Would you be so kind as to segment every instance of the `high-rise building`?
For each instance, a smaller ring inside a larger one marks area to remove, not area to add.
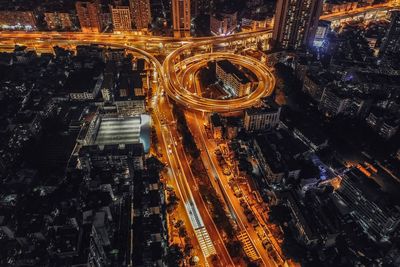
[[[275,46],[285,49],[296,49],[312,44],[317,27],[322,8],[322,0],[278,0],[275,15],[275,20],[273,32],[273,39],[275,43]]]
[[[130,5],[132,17],[137,30],[147,29],[149,24],[151,23],[151,16],[150,1],[148,0],[130,0]]]
[[[77,14],[82,32],[100,32],[101,30],[100,15],[100,6],[98,2],[97,1],[87,2],[83,2],[79,1],[77,2],[76,3],[76,8]]]
[[[389,29],[386,34],[382,45],[379,52],[380,56],[390,56],[394,54],[400,53],[400,10],[394,10],[396,11],[392,11],[391,17],[391,21]]]
[[[181,36],[189,36],[190,34],[191,18],[191,9],[190,0],[172,0],[172,16],[173,24],[174,36],[178,37]]]
[[[112,6],[111,9],[112,18],[114,29],[114,31],[128,31],[132,29],[132,21],[129,6]]]

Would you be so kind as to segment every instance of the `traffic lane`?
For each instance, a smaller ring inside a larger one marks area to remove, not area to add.
[[[222,183],[223,187],[225,191],[238,219],[238,222],[242,230],[246,231],[250,238],[254,246],[262,261],[265,266],[275,266],[275,264],[270,257],[262,245],[262,243],[251,223],[249,223],[243,209],[240,204],[239,200],[234,194],[232,190],[229,185],[227,176],[223,174],[222,169],[218,167],[218,162],[213,152],[217,146],[207,139],[205,131],[200,125],[202,125],[205,123],[201,121],[196,124],[200,127],[197,127],[200,135],[201,133],[204,137],[204,143],[207,147],[206,149],[211,153],[210,157],[218,173],[218,176]]]
[[[185,175],[187,183],[195,187],[196,190],[191,190],[192,196],[195,203],[197,207],[204,224],[211,238],[218,253],[219,258],[224,265],[222,266],[233,266],[233,262],[229,254],[226,249],[225,245],[213,220],[207,209],[206,204],[203,200],[198,189],[198,187],[186,157],[186,152],[184,151],[182,146],[177,146],[177,156],[181,164],[181,170]],[[163,114],[168,118],[170,122],[173,121],[172,113],[170,111],[167,101],[162,101],[162,105],[164,112]],[[172,138],[178,140],[179,135],[175,129],[170,131]],[[170,143],[173,144],[172,139]],[[186,187],[186,185],[183,186]]]
[[[224,100],[206,99],[190,92],[181,84],[180,80],[177,76],[176,69],[173,64],[174,60],[168,56],[163,65],[164,69],[164,73],[168,79],[168,84],[166,91],[171,97],[186,107],[203,111],[230,112],[237,110],[241,110],[245,108],[253,106],[260,98],[271,94],[274,88],[275,82],[275,78],[267,67],[255,59],[230,53],[215,53],[211,54],[204,54],[191,57],[194,61],[201,60],[205,61],[201,64],[205,64],[210,59],[214,60],[219,59],[228,59],[235,64],[245,67],[254,73],[258,79],[258,87],[250,94],[248,96],[234,99]],[[183,77],[183,81],[187,81],[187,78]],[[187,76],[190,72],[183,73]]]

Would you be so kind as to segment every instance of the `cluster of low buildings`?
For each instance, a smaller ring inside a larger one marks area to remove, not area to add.
[[[330,117],[342,116],[365,120],[367,124],[384,138],[389,139],[396,135],[400,124],[399,103],[399,76],[398,53],[398,40],[397,36],[399,31],[397,26],[398,12],[394,11],[392,15],[392,22],[384,28],[373,25],[376,38],[379,38],[380,46],[374,47],[378,52],[373,52],[368,44],[368,36],[371,32],[368,27],[364,29],[357,26],[348,26],[338,35],[330,38],[329,43],[324,51],[330,58],[329,64],[323,67],[318,60],[304,57],[298,57],[296,68],[297,77],[303,81],[303,91],[313,99],[322,113]],[[355,43],[354,38],[361,41]],[[383,33],[377,34],[377,30]]]
[[[242,115],[232,114],[224,116],[213,114],[210,118],[210,129],[214,139],[225,140],[232,145],[238,140],[246,147],[244,151],[253,171],[245,170],[239,174],[252,177],[262,197],[269,203],[272,211],[274,206],[283,207],[289,218],[280,225],[293,236],[304,252],[300,257],[302,262],[321,266],[327,263],[332,266],[345,265],[353,266],[375,264],[399,265],[400,253],[396,243],[399,236],[400,211],[393,196],[389,197],[387,181],[398,177],[398,141],[400,120],[399,107],[398,22],[398,12],[393,10],[390,23],[376,23],[363,27],[351,25],[343,27],[341,33],[333,34],[328,31],[321,37],[322,45],[310,53],[276,53],[281,63],[293,68],[293,87],[298,87],[302,92],[294,93],[287,90],[289,101],[303,103],[297,106],[290,103],[285,106],[278,106],[271,98],[263,99],[258,105],[243,111]],[[353,123],[371,131],[359,136],[366,148],[370,146],[367,140],[376,140],[386,145],[393,144],[393,150],[380,153],[344,150],[357,158],[354,162],[341,154],[341,138],[326,131],[337,125],[347,126]],[[230,136],[232,117],[236,120],[237,134]],[[376,39],[373,48],[368,38],[373,34]],[[364,155],[363,160],[358,159],[360,153]],[[291,71],[289,67],[283,71]]]
[[[265,98],[262,105],[244,111],[243,117],[211,115],[209,124],[214,139],[221,140],[225,139],[232,147],[239,138],[246,149],[234,152],[236,160],[253,162],[253,175],[246,168],[240,171],[238,175],[251,176],[264,200],[274,206],[284,207],[290,219],[286,223],[297,243],[307,250],[309,254],[300,261],[318,264],[324,262],[328,262],[333,265],[345,262],[350,265],[355,265],[368,262],[397,264],[400,259],[395,240],[399,236],[400,210],[385,194],[382,187],[375,182],[374,175],[378,175],[376,169],[370,165],[346,167],[338,160],[328,163],[324,154],[330,147],[326,133],[314,122],[303,123],[295,120],[286,114],[282,114],[282,107],[278,106],[271,98]],[[237,128],[237,135],[229,136],[233,119]],[[384,250],[379,249],[383,242],[388,248]],[[254,159],[258,167],[254,168]]]
[[[310,249],[318,247],[319,260],[333,264],[343,260],[352,266],[364,262],[386,263],[396,265],[399,261],[399,255],[394,241],[398,235],[398,226],[400,219],[398,209],[387,200],[378,185],[357,168],[352,168],[331,183],[321,183],[317,186],[310,187],[307,191],[301,193],[293,189],[283,191],[278,194],[281,205],[287,207],[291,217],[289,224],[293,230],[297,241]],[[389,248],[383,251],[378,248],[385,241]],[[366,260],[362,255],[368,255]]]
[[[380,175],[372,165],[345,167],[338,159],[328,163],[324,154],[330,148],[328,135],[313,122],[305,123],[293,120],[288,114],[281,115],[281,108],[270,99],[263,99],[264,105],[244,111],[243,117],[235,117],[239,134],[231,138],[227,135],[232,117],[222,117],[215,114],[210,117],[210,127],[215,139],[228,139],[230,144],[236,143],[239,137],[241,144],[245,144],[244,156],[240,156],[240,161],[247,160],[253,164],[253,175],[246,168],[238,175],[251,176],[264,200],[270,203],[270,207],[277,205],[285,208],[289,219],[286,223],[297,243],[309,252],[308,257],[304,257],[301,261],[318,264],[324,262],[328,262],[333,265],[345,262],[350,265],[355,265],[368,262],[398,264],[400,256],[395,244],[399,235],[400,211],[393,201],[386,196],[383,188],[373,179],[374,175]],[[379,248],[383,242],[388,246],[384,251]]]
[[[165,256],[168,245],[164,189],[158,172],[160,168],[147,160],[150,143],[150,116],[146,114],[145,97],[148,87],[148,72],[146,61],[127,54],[123,50],[92,46],[78,46],[74,52],[55,47],[54,54],[37,55],[24,47],[16,47],[14,53],[0,53],[0,69],[5,75],[0,78],[2,113],[1,167],[0,214],[0,243],[1,249],[0,266],[165,266]]]

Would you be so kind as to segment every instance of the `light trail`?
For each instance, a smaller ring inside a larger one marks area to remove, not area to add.
[[[165,59],[164,66],[164,75],[169,84],[166,87],[166,91],[170,97],[187,108],[207,112],[234,112],[249,108],[257,104],[260,98],[271,95],[275,86],[275,78],[267,66],[254,58],[226,52],[216,52],[212,53],[200,54],[186,59],[176,64],[173,63],[176,57],[178,57],[179,53],[172,54]],[[191,92],[184,86],[185,82],[185,78],[179,79],[176,72],[183,67],[187,68],[191,65],[200,63],[204,66],[208,61],[227,59],[237,65],[244,67],[255,74],[258,80],[258,84],[255,90],[248,95],[234,99],[222,100],[204,98]],[[175,51],[181,52],[194,46],[200,46],[205,44],[200,43],[187,45]]]

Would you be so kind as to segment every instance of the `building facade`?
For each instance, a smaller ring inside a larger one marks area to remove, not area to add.
[[[132,28],[132,23],[131,14],[130,10],[128,6],[115,6],[111,7],[112,21],[113,22],[114,32],[117,31],[130,31]]]
[[[82,32],[101,32],[101,28],[100,15],[101,11],[100,6],[97,2],[98,1],[89,2],[85,2],[77,1],[75,7],[76,5],[76,10],[81,29]]]
[[[279,120],[281,109],[282,108],[272,101],[265,101],[263,107],[259,108],[250,108],[245,111],[244,120],[244,128],[248,131],[257,131],[262,130],[271,129],[275,127],[279,124]]]
[[[330,115],[331,116],[335,116],[341,113],[344,113],[351,101],[346,97],[342,96],[331,90],[327,88],[325,88],[322,94],[320,102],[318,108],[323,112]]]
[[[391,21],[389,29],[386,34],[382,45],[379,52],[380,56],[391,56],[391,55],[400,53],[400,10],[397,10],[392,12],[391,17]]]
[[[221,60],[216,63],[216,75],[219,80],[223,81],[224,85],[229,92],[231,94],[236,97],[238,96],[240,97],[249,94],[251,89],[251,82],[244,74],[241,70],[240,70],[228,60]]]
[[[318,26],[319,17],[322,10],[322,0],[278,0],[276,8],[273,34],[274,46],[285,49],[298,49],[307,45],[311,45],[314,39],[314,36]]]
[[[149,24],[151,23],[151,16],[150,1],[148,0],[130,0],[130,5],[133,22],[134,22],[136,29],[140,30],[147,29]]]
[[[82,147],[79,153],[79,163],[82,169],[88,172],[90,172],[93,168],[97,168],[103,170],[112,170],[115,172],[132,171],[133,169],[138,170],[142,170],[144,167],[144,149],[142,144],[138,143],[134,144],[118,144],[96,145],[90,145]]]
[[[373,198],[378,199],[375,194],[380,194],[376,188],[371,189],[371,185],[365,182],[367,179],[363,173],[357,169],[352,169],[341,177],[340,187],[334,192],[334,197],[346,205],[351,212],[351,216],[359,223],[366,233],[375,238],[381,238],[387,236],[390,232],[394,231],[399,224],[400,220],[397,216],[390,212],[390,208],[383,203],[374,202]]]
[[[298,179],[302,168],[302,166],[299,160],[310,149],[299,140],[290,135],[289,133],[283,130],[270,132],[257,135],[253,140],[253,146],[256,157],[260,167],[261,172],[268,182],[273,183],[282,183],[286,179]]]
[[[183,36],[190,36],[191,20],[191,7],[190,0],[172,0],[172,18],[173,24],[174,36],[178,37]]]

